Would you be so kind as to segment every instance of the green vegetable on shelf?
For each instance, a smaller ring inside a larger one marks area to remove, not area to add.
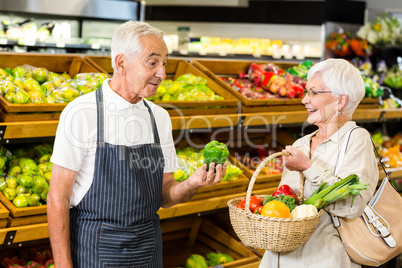
[[[222,253],[208,252],[205,257],[209,266],[213,266],[234,261],[233,257],[230,256],[230,255]]]
[[[314,205],[317,209],[321,209],[329,204],[352,196],[352,206],[353,204],[353,200],[356,195],[359,195],[361,190],[365,190],[369,183],[359,183],[359,178],[356,174],[352,174],[341,180],[333,184],[328,186],[324,184],[311,195],[308,199],[304,201],[304,204]]]
[[[37,206],[41,205],[40,200],[40,196],[38,194],[34,193],[33,193],[29,196],[28,201],[28,205],[31,206]]]
[[[33,180],[31,176],[29,175],[22,174],[17,176],[17,180],[18,184],[26,188],[31,188],[33,185]]]
[[[207,268],[208,266],[206,259],[201,255],[197,254],[191,254],[187,259],[185,263],[185,267],[188,268]]]
[[[16,190],[17,189],[13,188],[6,187],[3,191],[4,196],[10,201],[14,200],[14,199],[16,196]]]
[[[13,201],[14,206],[18,208],[27,207],[28,205],[28,199],[27,195],[23,194],[16,196],[15,199]]]
[[[229,155],[229,151],[227,146],[223,143],[221,143],[215,140],[212,141],[205,145],[204,150],[204,163],[207,164],[207,171],[208,171],[210,163],[215,163],[215,166],[219,164],[224,164],[227,159]]]

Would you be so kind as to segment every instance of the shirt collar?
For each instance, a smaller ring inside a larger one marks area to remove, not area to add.
[[[356,123],[353,121],[348,121],[337,131],[326,140],[323,142],[327,142],[330,140],[335,143],[339,143],[340,139],[352,128],[356,126]],[[310,143],[313,136],[317,135],[315,134],[319,131],[317,128],[317,130],[313,132],[310,134],[307,135],[308,147]]]
[[[122,110],[132,108],[132,109],[137,108],[143,110],[147,110],[147,108],[144,103],[144,99],[143,99],[137,103],[133,104],[129,102],[116,93],[109,85],[110,80],[112,79],[106,79],[103,83],[102,88],[104,95],[104,100],[106,104],[112,104],[117,108],[114,110]]]

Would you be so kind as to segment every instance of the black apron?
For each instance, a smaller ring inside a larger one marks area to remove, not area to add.
[[[80,203],[75,207],[70,209],[70,236],[73,264],[74,268],[117,267],[162,267],[162,241],[158,212],[162,202],[162,187],[164,160],[154,116],[146,101],[143,101],[149,112],[153,129],[154,143],[149,144],[130,146],[114,145],[104,142],[104,129],[103,96],[101,88],[96,91],[97,111],[97,144],[94,175],[92,185]]]

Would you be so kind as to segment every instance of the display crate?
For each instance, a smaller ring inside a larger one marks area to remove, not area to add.
[[[0,228],[2,228],[6,227],[7,223],[7,218],[9,215],[9,211],[1,202],[0,205]]]
[[[7,227],[11,227],[28,225],[42,223],[46,223],[47,221],[47,214],[42,214],[38,215],[35,215],[19,217],[14,217],[10,216],[6,219],[7,225]]]
[[[36,54],[4,53],[0,53],[0,68],[13,68],[22,65],[29,65],[35,67],[43,67],[52,72],[59,73],[68,73],[72,78],[79,73],[93,73],[99,71],[81,57],[82,56],[71,54],[62,54],[58,55],[48,54]],[[3,122],[18,121],[54,120],[59,118],[59,114],[68,103],[42,104],[11,104],[0,95],[0,106],[2,110],[0,118]]]
[[[217,83],[226,89],[242,102],[242,113],[253,113],[277,111],[281,108],[281,111],[286,111],[305,110],[304,105],[301,104],[301,99],[296,98],[296,99],[279,98],[271,99],[253,99],[247,98],[221,80],[221,76],[227,77],[229,76],[238,77],[239,73],[248,73],[249,66],[255,61],[237,60],[208,60],[192,59],[190,62]],[[274,63],[282,69],[287,69],[296,65],[299,63],[283,62],[276,62]],[[258,61],[257,64],[265,64],[269,62]]]
[[[243,174],[239,174],[239,179],[235,180],[226,181],[218,183],[212,186],[207,186],[199,188],[191,200],[192,201],[200,200],[202,199],[206,199],[218,196],[222,196],[232,194],[244,192],[246,191],[249,181],[248,177]]]
[[[11,217],[21,217],[35,215],[46,214],[47,212],[47,205],[33,206],[28,207],[20,208],[15,207],[13,203],[8,200],[1,192],[0,194],[0,200],[3,205],[7,208],[9,212]]]
[[[291,145],[295,142],[295,138],[287,132],[281,129],[277,129],[268,133],[263,133],[263,139],[258,135],[262,135],[258,133],[253,137],[249,137],[247,142],[242,141],[240,148],[230,148],[231,153],[229,156],[229,160],[237,166],[243,170],[243,173],[250,181],[254,173],[254,170],[250,168],[244,163],[240,162],[235,156],[236,153],[248,153],[253,151],[257,152],[257,146],[264,145],[278,148],[275,150],[282,150],[286,145]],[[253,188],[254,190],[267,189],[275,187],[278,187],[281,179],[282,173],[269,174],[265,174],[260,172],[255,183]],[[252,148],[250,144],[255,144],[256,148]],[[251,153],[250,157],[254,157],[254,153]]]
[[[181,74],[191,73],[197,76],[203,77],[207,79],[207,86],[218,95],[222,96],[225,100],[205,101],[173,101],[165,102],[157,101],[153,103],[165,108],[169,112],[170,116],[205,115],[218,114],[234,114],[238,112],[238,106],[239,102],[237,98],[218,83],[193,66],[193,65],[182,59],[168,59],[165,66],[166,78],[174,80],[178,78]],[[85,60],[90,63],[100,72],[107,73],[111,76],[113,72],[110,56],[84,56]]]
[[[248,73],[248,70],[251,63],[265,64],[269,62],[259,61],[231,60],[211,60],[207,59],[203,60],[197,59],[193,59],[189,62],[199,69],[220,85],[225,88],[237,98],[241,101],[242,107],[241,109],[242,113],[277,112],[279,108],[282,111],[293,111],[306,110],[300,98],[290,99],[283,98],[279,99],[253,99],[247,98],[221,80],[220,77],[226,77],[230,76],[237,77],[241,73]],[[379,99],[373,98],[364,98],[361,102],[358,108],[379,108]],[[272,62],[284,70],[290,68],[299,64],[299,62]]]
[[[162,221],[161,224],[163,244],[163,267],[167,268],[172,267],[184,267],[186,259],[192,254],[199,254],[204,256],[209,252],[218,252],[227,254],[233,257],[234,261],[223,264],[219,267],[240,267],[258,261],[258,257],[250,250],[245,247],[237,240],[228,234],[223,230],[205,218],[198,217],[196,218],[187,218],[179,220],[169,221]]]

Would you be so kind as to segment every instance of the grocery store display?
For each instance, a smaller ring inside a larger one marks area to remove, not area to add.
[[[204,164],[205,149],[199,150],[195,149],[191,147],[187,147],[182,149],[177,149],[176,152],[178,159],[179,167],[174,173],[174,177],[176,181],[183,181],[187,179],[200,167]],[[241,169],[234,165],[228,162],[226,172],[221,182],[237,180],[239,179],[239,175],[243,173]],[[207,148],[207,161],[214,160],[213,158],[215,157],[214,152]],[[221,154],[221,151],[215,153]],[[223,160],[223,158],[219,158],[219,160]]]
[[[79,73],[72,79],[67,73],[59,74],[52,72],[42,67],[35,67],[28,65],[22,65],[14,68],[0,69],[0,93],[9,103],[22,104],[29,104],[27,103],[40,104],[66,103],[70,102],[80,95],[86,94],[99,88],[107,77],[104,73]]]
[[[162,101],[166,102],[171,101],[205,101],[224,100],[224,98],[218,95],[208,87],[206,78],[189,73],[187,73],[178,77],[176,80],[166,79],[163,80],[158,88],[156,95],[148,98],[147,99],[151,101]]]
[[[251,63],[248,70],[248,73],[239,73],[237,77],[230,76],[230,77],[221,76],[220,78],[231,87],[246,98],[255,99],[289,98],[290,99],[302,97],[306,81],[300,77],[295,75],[297,72],[292,69],[292,73],[284,71],[277,65],[273,63],[261,64],[255,63]],[[313,63],[309,61],[301,64],[303,66],[307,66]]]
[[[52,169],[52,164],[50,161],[52,150],[52,145],[44,143],[46,144],[31,145],[25,148],[15,148],[12,152],[1,146],[1,152],[0,161],[3,166],[2,168],[4,172],[0,178],[0,189],[3,196],[17,208],[22,208],[30,206],[39,206],[46,203]]]
[[[222,264],[234,261],[233,257],[227,254],[221,253],[212,252],[208,252],[205,256],[205,257],[199,254],[193,254],[188,257],[186,261],[185,266],[187,268],[206,268],[211,267]]]
[[[28,248],[20,249],[15,256],[10,257],[6,257],[2,259],[0,264],[5,268],[47,268],[54,267],[54,263],[52,251],[48,248],[38,248],[30,247]]]

